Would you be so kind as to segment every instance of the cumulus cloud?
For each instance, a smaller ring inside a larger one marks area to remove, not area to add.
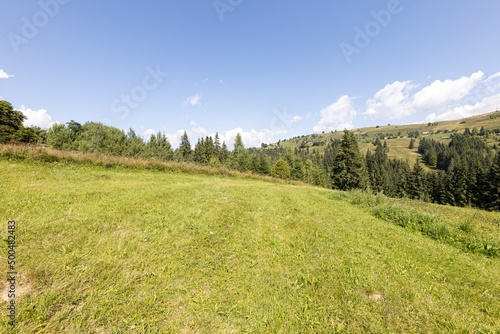
[[[418,86],[408,81],[397,81],[387,85],[376,93],[373,98],[367,100],[366,105],[366,111],[362,114],[369,115],[373,115],[385,117],[392,119],[399,118],[410,115],[413,111],[409,99],[411,90]]]
[[[437,80],[416,93],[414,95],[412,99],[412,103],[415,109],[425,109],[440,108],[451,104],[462,99],[468,95],[484,77],[484,73],[480,71],[474,73],[469,77],[464,76],[455,80],[447,80],[443,81]]]
[[[421,116],[423,122],[439,121],[456,119],[493,111],[500,103],[500,71],[488,77],[481,71],[477,71],[468,76],[463,76],[457,79],[437,80],[415,92],[415,89],[420,86],[409,81],[402,82],[398,81],[387,85],[366,102],[366,110],[363,114],[376,118],[383,117],[390,119],[398,119],[412,115]]]
[[[152,135],[156,135],[156,131],[152,129],[147,129],[149,130],[144,131],[143,136],[146,140],[149,140],[150,139]]]
[[[297,115],[293,116],[289,121],[289,123],[288,121],[289,126],[293,125],[302,120],[302,117]]]
[[[204,128],[198,125],[196,121],[192,120],[190,123],[190,129],[179,129],[174,133],[166,134],[169,140],[173,147],[178,147],[181,141],[181,138],[185,130],[188,135],[190,141],[193,149],[198,137],[205,137],[207,134],[207,130]]]
[[[48,113],[46,109],[33,110],[29,108],[27,108],[23,105],[18,109],[28,118],[22,123],[26,126],[39,126],[40,128],[47,129],[51,127],[53,123],[52,118]]]
[[[352,98],[347,95],[344,95],[335,102],[321,111],[320,113],[321,117],[319,122],[313,127],[313,131],[317,132],[338,130],[351,129],[353,120],[357,113],[356,109],[354,108]]]
[[[190,134],[191,133],[195,135],[206,135],[207,133],[206,129],[202,127],[199,126],[196,121],[194,121],[194,120],[190,122],[191,128]]]
[[[244,144],[246,148],[253,147],[259,147],[263,143],[269,143],[276,142],[279,138],[277,137],[287,134],[290,130],[283,129],[277,130],[266,129],[259,131],[252,129],[249,131],[245,131],[241,128],[235,128],[230,130],[226,131],[224,135],[221,135],[221,140],[225,141],[227,145],[231,148],[234,144],[235,139],[237,134],[240,133]]]
[[[199,94],[192,96],[188,97],[184,103],[186,105],[193,106],[197,106],[201,104],[202,95],[200,94]]]
[[[13,75],[10,75],[6,73],[3,69],[0,69],[0,79],[7,79],[13,77]]]

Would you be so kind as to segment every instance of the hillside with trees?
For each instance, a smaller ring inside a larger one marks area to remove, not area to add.
[[[264,144],[259,148],[246,148],[239,133],[236,137],[233,150],[229,150],[225,142],[221,142],[219,135],[198,138],[193,147],[187,133],[183,134],[179,147],[174,149],[166,135],[160,132],[145,140],[132,129],[125,131],[97,122],[78,123],[73,120],[65,124],[55,124],[47,131],[34,127],[24,127],[25,116],[6,101],[0,101],[0,143],[16,143],[46,145],[55,149],[162,161],[185,162],[300,181],[327,188],[342,190],[360,189],[397,198],[410,198],[440,204],[477,207],[482,209],[500,211],[500,155],[497,143],[500,139],[500,113],[496,112],[464,120],[439,125],[435,123],[407,126],[394,126],[390,129],[373,128],[298,137],[272,144]],[[388,154],[393,150],[400,152],[397,156]],[[463,126],[463,131],[458,130],[458,125]],[[475,125],[472,129],[464,125]]]

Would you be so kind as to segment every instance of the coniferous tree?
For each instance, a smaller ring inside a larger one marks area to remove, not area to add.
[[[224,141],[221,147],[219,155],[219,159],[222,164],[226,163],[227,160],[229,156],[229,151],[225,142],[226,141]]]
[[[425,199],[426,195],[426,176],[425,171],[421,163],[419,158],[417,158],[411,173],[410,176],[409,190],[408,195],[413,199]]]
[[[500,152],[497,152],[492,165],[489,172],[488,176],[488,180],[489,184],[487,196],[488,202],[487,208],[496,211],[500,211]]]
[[[415,146],[415,139],[413,138],[411,138],[409,146],[409,149],[413,150]]]
[[[359,189],[365,189],[369,187],[368,177],[365,166],[365,162],[360,153],[357,140],[351,131],[345,130],[343,138],[340,144],[339,150],[335,158],[332,170],[332,185],[334,189],[344,190]]]
[[[189,161],[191,158],[192,151],[191,149],[191,145],[186,131],[185,130],[181,138],[181,142],[178,149],[180,154],[180,157],[182,161]]]
[[[248,153],[245,148],[243,142],[242,138],[240,133],[237,133],[235,140],[233,151],[231,155],[231,158],[229,162],[229,167],[236,169],[240,171],[248,171],[250,168],[250,162]]]
[[[468,199],[467,192],[467,172],[466,167],[463,163],[459,163],[453,170],[452,174],[450,175],[453,201],[451,205],[462,207],[468,204],[467,197]]]

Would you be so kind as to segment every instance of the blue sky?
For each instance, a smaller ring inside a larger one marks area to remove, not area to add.
[[[447,120],[492,111],[500,106],[500,30],[497,25],[500,2],[492,0],[473,1],[388,0],[382,1],[338,0],[299,1],[295,0],[191,0],[111,1],[53,0],[23,1],[0,0],[0,96],[28,115],[28,123],[48,127],[53,123],[98,121],[124,129],[131,128],[146,136],[155,131],[165,132],[176,147],[183,131],[187,130],[192,143],[199,137],[218,133],[231,145],[237,132],[241,132],[246,146],[255,146],[298,135],[391,123],[396,124]]]

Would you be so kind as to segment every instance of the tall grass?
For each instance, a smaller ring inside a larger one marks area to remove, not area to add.
[[[474,229],[471,218],[470,220],[451,222],[439,217],[435,214],[431,214],[424,211],[402,205],[405,201],[390,200],[381,194],[374,195],[367,192],[359,191],[353,191],[349,192],[334,192],[331,197],[337,199],[348,200],[351,204],[363,207],[367,210],[375,217],[412,231],[429,237],[434,240],[454,246],[464,251],[483,255],[491,257],[500,257],[500,240],[497,234],[490,234]],[[432,204],[420,203],[419,206],[429,206]],[[454,208],[459,212],[462,208]]]
[[[70,151],[63,151],[43,146],[22,145],[8,144],[0,144],[0,158],[12,161],[21,161],[51,163],[59,163],[80,164],[110,168],[119,167],[123,168],[152,170],[165,172],[227,176],[250,178],[279,183],[302,185],[302,182],[294,180],[286,180],[265,175],[257,174],[250,172],[241,172],[222,166],[218,167],[208,166],[187,162],[162,161],[155,159],[138,159],[134,158],[91,153],[86,153]]]

